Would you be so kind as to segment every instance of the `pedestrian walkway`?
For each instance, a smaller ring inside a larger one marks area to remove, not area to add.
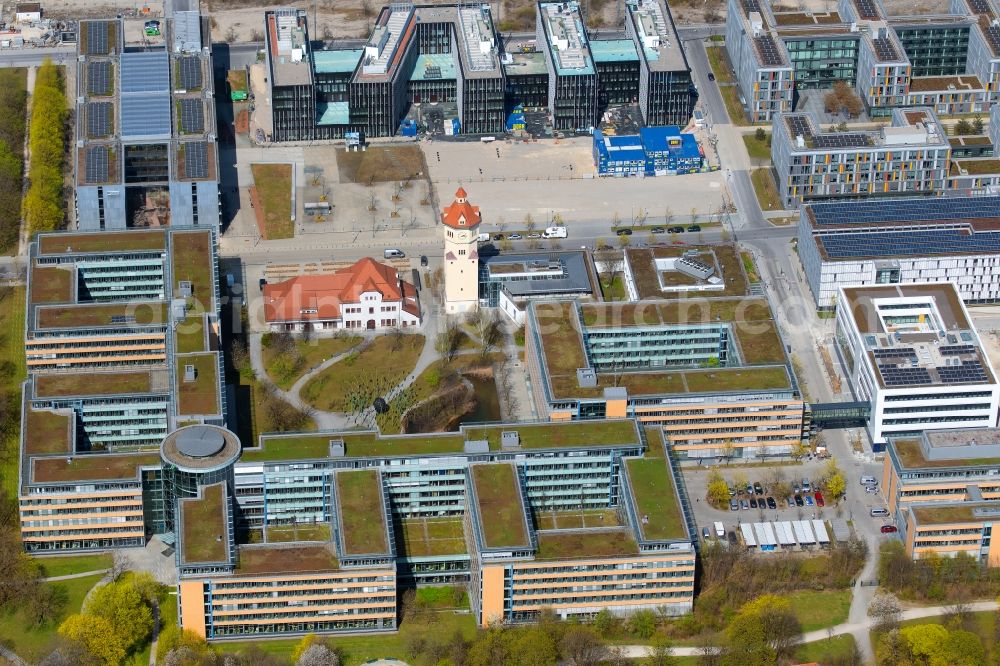
[[[100,574],[107,574],[111,569],[100,569],[91,571],[65,575],[42,578],[46,582],[56,582],[69,580],[88,577]]]

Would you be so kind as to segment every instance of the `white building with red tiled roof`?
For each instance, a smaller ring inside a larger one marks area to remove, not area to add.
[[[471,205],[468,201],[465,189],[460,186],[455,195],[454,201],[442,211],[442,222],[444,229],[444,256],[445,304],[447,314],[457,314],[477,309],[479,300],[478,229],[481,219],[479,207]]]
[[[282,282],[264,285],[264,302],[265,320],[272,330],[303,331],[307,326],[314,330],[373,330],[397,327],[407,328],[421,325],[420,308],[416,290],[412,284],[401,279],[396,269],[365,257],[352,265],[332,273],[299,276]]]

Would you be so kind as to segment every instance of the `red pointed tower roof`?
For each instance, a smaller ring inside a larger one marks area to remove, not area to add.
[[[468,229],[476,227],[481,221],[481,217],[479,207],[471,205],[467,199],[467,194],[463,187],[459,187],[455,194],[455,199],[442,213],[442,222],[448,226],[457,229]]]

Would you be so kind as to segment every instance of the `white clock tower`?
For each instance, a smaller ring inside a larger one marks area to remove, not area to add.
[[[451,314],[463,313],[478,308],[478,227],[481,221],[479,208],[468,203],[466,191],[460,186],[455,195],[455,199],[442,213],[442,220],[444,231],[444,269],[446,313]]]

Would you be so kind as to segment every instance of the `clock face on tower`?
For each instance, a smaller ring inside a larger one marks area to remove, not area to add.
[[[463,231],[458,234],[459,239],[462,240],[466,240],[468,236],[468,232],[464,231]]]

